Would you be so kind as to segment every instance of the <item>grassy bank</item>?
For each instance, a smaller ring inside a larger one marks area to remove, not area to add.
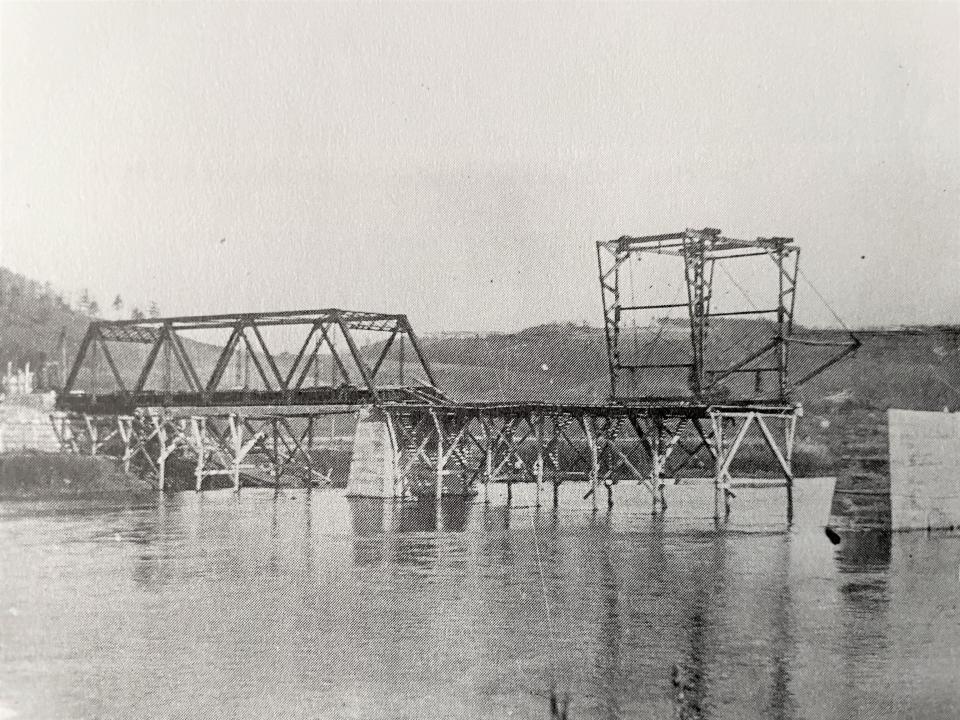
[[[146,481],[125,473],[107,458],[54,453],[24,451],[0,454],[0,499],[24,499],[74,497],[102,495],[126,495],[151,493],[152,489]]]

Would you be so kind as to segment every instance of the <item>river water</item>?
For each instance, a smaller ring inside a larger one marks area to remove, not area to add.
[[[668,487],[671,505],[665,518],[651,519],[649,497],[639,488],[618,488],[614,510],[592,513],[581,484],[565,486],[558,510],[533,507],[528,487],[516,491],[510,510],[497,492],[488,503],[390,503],[347,500],[339,490],[186,493],[137,505],[65,502],[0,503],[0,718],[548,718],[550,688],[570,697],[570,718],[960,718],[960,536],[917,533],[832,546],[823,534],[832,481],[799,481],[795,525],[785,529],[783,489],[742,489],[728,524],[714,524],[712,491],[704,487]]]

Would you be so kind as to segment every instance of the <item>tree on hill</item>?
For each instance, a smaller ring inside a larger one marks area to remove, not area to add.
[[[112,307],[118,319],[122,316],[123,304],[123,300],[119,294],[117,294],[114,299],[112,303]]]
[[[144,320],[144,314],[139,308],[135,307],[131,311],[131,319],[136,320]]]
[[[158,305],[155,301],[151,301],[149,306],[148,313],[150,318],[158,318],[160,315],[160,310]]]

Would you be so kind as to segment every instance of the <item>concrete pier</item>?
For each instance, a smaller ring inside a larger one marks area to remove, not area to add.
[[[960,413],[889,410],[888,415],[890,462],[891,521],[893,530],[930,529],[953,529],[960,526]]]
[[[354,440],[347,490],[347,496],[358,497],[387,498],[402,497],[404,490],[402,486],[399,465],[400,457],[396,435],[388,414],[374,406],[364,406],[359,411]]]
[[[960,413],[918,411],[890,409],[884,422],[874,423],[875,427],[861,427],[848,444],[847,466],[838,476],[828,526],[833,531],[865,531],[952,530],[960,527]]]

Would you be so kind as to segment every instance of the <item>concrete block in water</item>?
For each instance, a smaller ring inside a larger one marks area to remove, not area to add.
[[[891,520],[893,530],[926,529],[948,529],[960,526],[960,413],[897,410],[888,410]]]
[[[388,416],[381,409],[371,406],[365,406],[360,409],[355,432],[347,491],[347,496],[362,497],[391,498],[402,496],[404,490],[400,486],[399,457],[398,447],[394,430]]]
[[[884,423],[855,426],[846,446],[848,460],[836,483],[828,527],[837,532],[870,530],[895,531],[937,529],[954,529],[960,526],[960,413],[918,411],[890,409]]]

